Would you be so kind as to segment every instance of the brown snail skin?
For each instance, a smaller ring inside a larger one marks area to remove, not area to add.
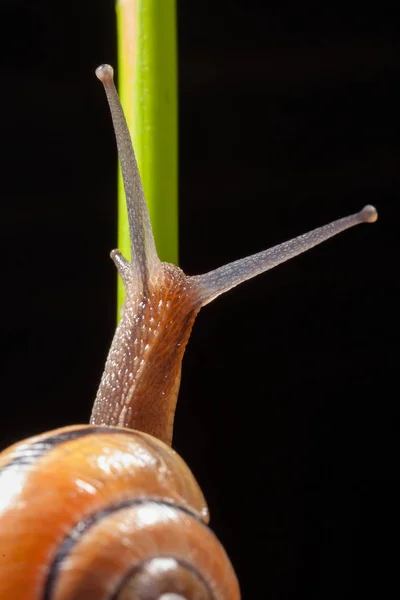
[[[104,86],[111,110],[123,175],[127,201],[132,258],[130,263],[115,249],[111,254],[124,283],[126,294],[123,310],[108,356],[89,425],[78,425],[49,432],[11,446],[0,455],[0,600],[240,600],[239,586],[231,564],[222,546],[208,527],[208,510],[203,494],[186,464],[171,448],[174,418],[183,355],[196,315],[202,307],[227,290],[307,250],[353,225],[377,220],[377,212],[372,206],[274,247],[199,276],[187,276],[176,266],[160,261],[157,254],[138,169],[127,125],[113,82],[113,69],[108,65],[102,65],[95,71]]]

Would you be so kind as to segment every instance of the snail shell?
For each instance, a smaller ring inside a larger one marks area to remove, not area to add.
[[[73,426],[45,433],[12,446],[0,455],[0,599],[27,600],[183,600],[240,599],[238,583],[229,560],[222,546],[208,527],[208,510],[203,494],[188,467],[176,452],[162,442],[144,433],[122,428],[87,426]]]

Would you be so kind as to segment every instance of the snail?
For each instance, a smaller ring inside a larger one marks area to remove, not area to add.
[[[110,253],[125,286],[126,295],[121,316],[107,359],[89,424],[72,426],[45,433],[13,445],[0,454],[0,600],[238,600],[240,596],[238,581],[224,549],[208,526],[209,515],[205,499],[189,468],[172,448],[173,423],[184,351],[196,316],[201,308],[229,289],[305,251],[352,226],[377,220],[376,208],[368,205],[360,211],[269,249],[198,276],[186,276],[180,268],[160,261],[157,254],[139,173],[128,128],[113,81],[113,68],[102,64],[95,72],[105,89],[112,116],[126,193],[132,258],[129,263],[117,249]]]

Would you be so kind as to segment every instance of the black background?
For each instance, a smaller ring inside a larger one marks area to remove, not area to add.
[[[399,95],[398,28],[394,13],[382,3],[373,7],[304,2],[247,2],[243,0],[188,2],[179,3],[180,266],[189,274],[201,273],[274,244],[373,203],[380,213],[377,224],[358,227],[218,299],[199,314],[184,360],[174,445],[194,471],[209,502],[213,528],[225,546],[240,579],[244,598],[299,599],[360,598],[366,590],[378,597],[398,592],[398,376],[398,258],[400,134],[398,120]],[[116,244],[116,151],[108,108],[94,69],[101,62],[117,63],[113,1],[60,4],[49,0],[0,2],[1,130],[1,447],[28,435],[68,424],[87,422],[115,325],[115,271],[108,254]]]

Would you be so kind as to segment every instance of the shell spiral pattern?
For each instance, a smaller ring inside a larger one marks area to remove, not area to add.
[[[229,560],[222,546],[208,527],[208,509],[202,493],[190,470],[177,453],[160,441],[144,433],[115,427],[75,426],[49,432],[14,445],[0,455],[0,600],[128,600],[239,599],[238,584]]]

